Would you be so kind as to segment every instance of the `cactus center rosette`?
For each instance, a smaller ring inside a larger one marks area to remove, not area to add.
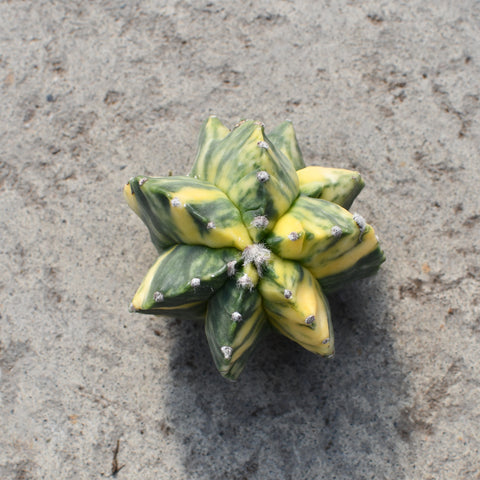
[[[374,274],[385,259],[373,229],[362,217],[347,210],[364,185],[359,173],[348,170],[315,166],[306,167],[291,122],[283,122],[266,136],[262,122],[242,121],[231,131],[212,115],[202,126],[195,163],[189,176],[152,177],[134,176],[123,189],[128,203],[146,225],[159,255],[135,294],[129,310],[147,314],[204,318],[206,333],[215,364],[222,375],[230,379],[237,378],[258,341],[271,327],[314,353],[330,357],[334,352],[334,339],[326,293],[334,291],[349,281]]]

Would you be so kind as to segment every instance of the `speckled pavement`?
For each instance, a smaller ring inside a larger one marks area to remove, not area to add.
[[[301,480],[319,479],[460,480],[480,479],[480,56],[480,3],[476,1],[272,1],[37,1],[0,1],[0,479],[72,479]],[[388,259],[376,277],[351,284],[330,298],[336,337],[336,357],[331,360],[317,357],[276,334],[263,341],[236,384],[227,382],[215,371],[201,323],[128,314],[129,301],[155,256],[147,231],[123,201],[122,186],[133,175],[185,174],[192,163],[200,124],[212,112],[231,127],[241,118],[261,119],[270,128],[287,118],[293,120],[306,163],[357,169],[367,184],[354,206],[377,230]]]

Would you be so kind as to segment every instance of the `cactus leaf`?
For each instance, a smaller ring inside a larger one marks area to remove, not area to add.
[[[262,299],[257,289],[239,289],[235,279],[230,279],[212,298],[208,303],[205,327],[207,338],[215,364],[220,373],[225,377],[232,380],[236,380],[243,369],[249,357],[260,339],[268,330],[268,323],[262,305]]]
[[[228,135],[231,131],[215,116],[210,116],[202,125],[199,136],[198,147],[193,169],[190,175],[195,176],[197,172],[205,171],[209,168],[208,164],[212,150],[217,143]]]
[[[124,193],[131,208],[137,213],[147,226],[154,244],[160,250],[177,243],[194,244],[220,248],[232,246],[242,250],[252,242],[242,221],[240,213],[224,193],[213,185],[185,176],[173,177],[133,177],[124,188]]]
[[[212,183],[225,192],[241,213],[243,221],[249,232],[254,242],[259,242],[270,228],[290,206],[299,193],[298,180],[292,163],[265,137],[263,125],[258,122],[250,121],[245,121],[221,141],[217,143],[211,152],[209,162],[202,165],[195,165],[192,174]],[[265,182],[261,176],[267,173],[269,179]]]
[[[214,249],[202,246],[180,245],[175,245],[162,253],[144,278],[133,299],[132,304],[134,311],[153,314],[173,314],[177,311],[186,309],[191,304],[205,303],[226,281],[228,277],[229,262],[240,262],[241,254],[237,249],[232,248]]]
[[[368,225],[359,226],[352,214],[338,205],[321,199],[300,196],[294,203],[289,211],[279,220],[266,240],[266,244],[279,256],[286,259],[296,260],[309,269],[316,278],[320,279],[324,276],[332,276],[351,268],[362,256],[370,254],[379,246],[373,228]]]
[[[273,326],[282,333],[312,352],[325,356],[334,355],[334,340],[328,303],[318,283],[312,274],[298,263],[275,256],[266,268],[266,272],[259,284],[259,290],[263,299],[263,305]]]
[[[347,209],[349,209],[354,200],[363,188],[364,184],[363,180],[358,172],[343,169],[329,168],[317,166],[309,166],[297,171],[300,186],[300,190],[302,194],[310,197],[323,199],[337,204]]]
[[[287,120],[288,121],[283,122],[273,129],[268,135],[268,137],[278,150],[286,156],[292,163],[296,171],[305,167],[305,165],[292,122]]]

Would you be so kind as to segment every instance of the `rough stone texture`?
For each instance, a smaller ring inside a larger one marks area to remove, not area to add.
[[[0,316],[0,479],[90,479],[115,476],[119,479],[429,479],[480,479],[480,431],[480,194],[480,3],[476,1],[273,1],[38,1],[0,1]],[[121,188],[132,174],[185,174],[193,160],[200,123],[212,112],[230,125],[245,117],[259,118],[271,127],[288,117],[294,121],[307,163],[359,169],[368,184],[354,206],[379,231],[388,259],[377,277],[350,285],[331,299],[337,342],[337,356],[328,362],[275,335],[265,340],[235,385],[222,379],[213,366],[201,323],[128,314],[129,301],[155,255],[144,227],[122,200]]]

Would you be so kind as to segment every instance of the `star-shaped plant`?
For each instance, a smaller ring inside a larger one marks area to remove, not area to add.
[[[201,129],[198,150],[193,168],[188,176],[151,177],[137,176],[128,181],[124,190],[128,204],[147,226],[159,254],[134,296],[130,309],[137,312],[158,315],[204,318],[207,338],[216,365],[221,374],[230,379],[237,379],[258,340],[272,327],[314,353],[330,357],[334,352],[334,341],[328,303],[324,293],[334,291],[348,281],[374,274],[385,259],[373,229],[362,217],[347,210],[364,185],[359,173],[347,170],[305,165],[291,123],[285,121],[266,136],[262,122],[242,121],[231,131],[213,116],[208,118]]]

